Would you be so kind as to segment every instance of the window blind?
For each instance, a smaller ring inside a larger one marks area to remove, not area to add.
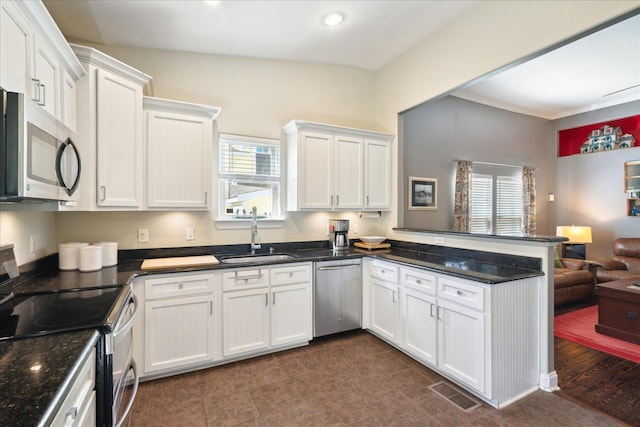
[[[497,200],[496,201],[496,228],[495,232],[498,234],[520,234],[522,231],[522,209],[523,203],[522,184],[522,180],[511,177],[503,176],[498,176],[496,183]]]
[[[471,182],[471,218],[469,227],[471,232],[480,233],[490,233],[492,229],[493,197],[493,177],[489,175],[477,174],[473,174]]]
[[[219,141],[219,173],[221,177],[230,178],[243,178],[254,177],[263,180],[278,181],[280,176],[280,148],[279,144],[252,142],[243,140],[225,139],[221,137]]]

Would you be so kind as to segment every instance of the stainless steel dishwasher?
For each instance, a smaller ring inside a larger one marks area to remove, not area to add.
[[[362,275],[360,259],[346,259],[333,261],[314,262],[314,325],[313,336],[316,337],[361,328],[362,306]]]

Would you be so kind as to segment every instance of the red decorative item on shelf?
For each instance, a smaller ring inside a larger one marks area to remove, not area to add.
[[[624,135],[629,134],[633,136],[636,142],[640,142],[640,114],[634,116],[592,124],[575,128],[562,130],[558,131],[558,156],[561,157],[581,153],[581,146],[592,136],[592,132],[606,126],[613,128],[619,127]]]

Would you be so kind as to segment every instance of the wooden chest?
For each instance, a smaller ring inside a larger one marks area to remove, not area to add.
[[[638,344],[640,344],[640,287],[633,286],[633,282],[638,280],[628,279],[597,284],[596,293],[599,297],[598,310],[598,322],[595,327],[596,332]]]

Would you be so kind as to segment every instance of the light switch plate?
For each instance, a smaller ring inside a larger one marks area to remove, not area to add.
[[[145,228],[142,228],[138,229],[138,242],[141,243],[145,243],[149,242],[149,230]]]

